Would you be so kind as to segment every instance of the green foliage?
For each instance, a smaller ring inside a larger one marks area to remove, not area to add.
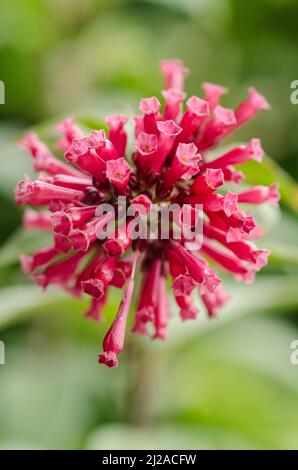
[[[241,167],[241,169],[244,173],[246,177],[246,181],[250,184],[255,185],[261,184],[262,185],[269,185],[278,182],[282,200],[282,202],[292,210],[296,214],[298,214],[298,186],[293,178],[286,172],[282,169],[280,165],[271,158],[266,156],[261,163],[251,160]]]

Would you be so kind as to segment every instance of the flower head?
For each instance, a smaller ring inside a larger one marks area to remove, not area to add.
[[[171,279],[172,289],[182,320],[194,320],[200,312],[192,297],[197,290],[209,317],[213,317],[228,300],[214,266],[229,273],[243,282],[253,282],[256,274],[266,263],[270,251],[256,247],[251,239],[261,233],[251,214],[244,211],[247,205],[269,203],[277,205],[279,197],[277,185],[248,187],[233,193],[225,189],[225,182],[239,184],[245,176],[236,166],[252,159],[261,162],[264,152],[258,139],[253,139],[246,145],[240,145],[212,159],[207,150],[216,146],[229,134],[254,116],[258,110],[270,108],[265,98],[253,88],[249,89],[248,97],[234,110],[220,106],[220,97],[229,90],[221,86],[209,83],[203,83],[204,96],[191,96],[182,109],[186,95],[183,88],[188,71],[179,59],[161,62],[161,70],[165,80],[164,104],[157,97],[143,98],[140,103],[141,114],[134,117],[135,135],[133,155],[128,155],[126,125],[128,117],[120,115],[107,116],[108,132],[103,129],[93,130],[87,137],[71,117],[57,127],[61,135],[56,146],[64,151],[65,161],[60,159],[31,131],[20,142],[32,155],[34,170],[42,172],[35,182],[26,177],[18,184],[15,195],[17,205],[43,206],[43,210],[26,209],[23,220],[24,229],[50,230],[53,234],[53,244],[30,256],[21,254],[20,260],[23,270],[43,288],[55,283],[76,296],[86,295],[91,298],[86,317],[102,322],[110,285],[123,290],[123,298],[118,311],[105,336],[99,362],[111,367],[118,366],[118,357],[124,346],[129,311],[134,295],[138,298],[132,331],[156,339],[166,339],[170,319],[167,290],[167,278]],[[178,208],[171,221],[168,237],[164,238],[158,222],[155,236],[133,237],[157,202],[165,209],[174,203]],[[203,239],[200,246],[193,248],[189,242],[196,241],[196,235],[190,240],[175,236],[177,226],[191,229],[202,212]],[[140,273],[141,282],[139,292],[135,292],[135,275]],[[114,231],[110,225],[115,218],[117,223]],[[197,210],[196,203],[203,209]],[[107,211],[107,205],[113,210]]]

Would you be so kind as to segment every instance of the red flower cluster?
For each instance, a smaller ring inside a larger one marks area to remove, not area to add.
[[[251,282],[267,260],[268,250],[260,250],[250,240],[261,232],[252,215],[243,211],[241,204],[277,203],[279,198],[276,184],[270,187],[258,186],[235,193],[227,190],[225,183],[239,184],[245,176],[234,166],[252,159],[258,161],[262,160],[263,152],[259,139],[252,139],[248,145],[241,145],[216,158],[209,157],[209,151],[233,131],[255,116],[258,110],[270,108],[267,102],[254,88],[249,89],[248,98],[234,110],[219,105],[220,97],[228,91],[224,87],[209,83],[203,83],[204,97],[191,96],[183,107],[186,96],[183,90],[184,80],[188,72],[179,59],[161,62],[161,71],[165,80],[164,105],[155,97],[145,98],[140,101],[140,115],[134,117],[135,132],[134,151],[131,158],[127,157],[126,117],[118,115],[106,118],[108,130],[94,130],[86,137],[72,119],[67,119],[57,127],[62,136],[56,146],[64,152],[65,162],[56,157],[48,147],[32,131],[22,139],[22,145],[32,154],[34,169],[41,173],[36,181],[25,180],[20,182],[14,195],[18,205],[46,206],[48,210],[27,209],[24,215],[24,228],[30,229],[53,230],[54,243],[31,256],[21,255],[22,268],[43,288],[56,283],[78,297],[85,293],[91,296],[91,305],[85,315],[101,321],[101,313],[107,298],[109,286],[124,288],[123,298],[116,316],[104,339],[103,351],[98,360],[111,368],[118,365],[117,355],[123,350],[127,318],[134,291],[136,264],[142,276],[132,331],[141,334],[152,334],[154,338],[166,338],[169,317],[166,280],[170,274],[174,294],[182,320],[195,319],[199,311],[192,300],[192,291],[197,288],[209,316],[214,316],[227,299],[215,270],[209,266],[208,259],[244,282]],[[113,239],[102,240],[97,236],[110,223],[110,213],[98,213],[98,208],[107,203],[117,206],[117,198],[121,194],[130,204],[141,203],[148,211],[153,203],[202,205],[204,236],[201,248],[196,252],[188,250],[185,240],[163,239],[131,240],[126,224],[118,228]]]

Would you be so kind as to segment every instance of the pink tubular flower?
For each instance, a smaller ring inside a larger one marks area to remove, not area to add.
[[[137,153],[134,160],[136,164],[138,163],[141,168],[145,170],[147,166],[151,164],[152,160],[152,156],[156,154],[158,146],[158,140],[156,134],[149,134],[142,131],[137,134],[137,136],[134,145],[137,151]]]
[[[150,98],[143,98],[140,102],[140,108],[139,106],[140,111],[144,114],[143,121],[143,127],[145,131],[146,132],[150,134],[158,134],[157,126],[156,121],[158,117],[158,112],[160,107],[160,103],[158,99],[156,97],[152,97]]]
[[[218,309],[222,308],[230,298],[224,291],[221,285],[219,285],[216,290],[212,293],[204,294],[201,296],[209,317],[211,318],[216,316],[218,311]]]
[[[153,261],[147,269],[143,276],[142,285],[136,312],[134,325],[132,331],[139,334],[143,335],[147,334],[147,324],[153,320],[154,306],[153,292],[154,280],[155,264]]]
[[[202,123],[209,114],[209,106],[208,102],[201,99],[195,96],[193,96],[187,100],[187,109],[184,114],[181,120],[180,125],[182,131],[178,137],[179,141],[184,142],[193,134],[198,132]]]
[[[85,312],[85,317],[89,318],[98,322],[104,321],[103,320],[102,311],[104,307],[106,301],[107,291],[106,291],[105,295],[100,299],[93,298],[91,302],[90,308]]]
[[[171,89],[163,90],[162,94],[165,100],[164,119],[167,120],[176,119],[178,115],[179,115],[181,110],[181,106],[183,102],[186,97],[185,93],[175,88],[169,88]]]
[[[158,173],[167,157],[172,149],[176,138],[180,133],[182,129],[172,120],[165,121],[161,121],[157,122],[157,128],[159,132],[158,144],[158,148],[152,159],[152,165],[151,169],[152,173]]]
[[[51,184],[41,181],[31,181],[28,179],[20,182],[15,193],[15,198],[18,205],[28,204],[35,205],[43,205],[48,203],[54,199],[58,199],[64,201],[77,201],[83,199],[84,193],[75,189],[64,188]]]
[[[78,171],[55,157],[47,146],[42,142],[41,142],[36,134],[32,132],[30,132],[24,136],[20,143],[21,146],[30,152],[33,158],[33,166],[35,171],[45,171],[47,174],[52,175],[60,174],[61,175],[67,175],[77,177],[82,177],[83,175]]]
[[[199,168],[197,164],[202,158],[197,152],[197,147],[193,143],[185,144],[180,143],[177,148],[172,164],[165,176],[164,183],[165,187],[168,188],[172,187],[178,179],[180,179],[187,172],[191,169],[194,169],[194,173],[199,172]]]
[[[239,146],[220,157],[212,161],[205,164],[205,168],[220,168],[225,169],[231,165],[244,163],[249,160],[254,160],[260,162],[264,154],[261,144],[259,139],[252,139],[248,145],[244,146]]]
[[[75,274],[80,262],[85,255],[84,253],[79,252],[67,258],[52,264],[47,268],[45,269],[43,273],[35,275],[36,283],[40,286],[46,288],[50,284],[58,284],[64,287],[68,284],[67,283]]]
[[[209,194],[215,191],[219,187],[223,185],[224,181],[224,176],[223,172],[220,168],[214,169],[208,167],[204,173],[197,176],[194,181],[190,189],[192,194],[196,195],[200,195]]]
[[[106,166],[104,161],[99,157],[92,147],[90,143],[90,139],[85,137],[81,139],[74,139],[72,143],[65,153],[65,157],[67,161],[77,166],[81,170],[86,173],[100,180],[102,179],[102,176]]]
[[[236,110],[235,114],[237,122],[237,127],[254,117],[257,112],[262,109],[269,110],[270,106],[266,99],[256,90],[252,86],[249,90],[247,100],[240,104]]]
[[[131,170],[129,164],[122,158],[120,158],[115,160],[111,160],[107,162],[106,171],[106,176],[108,179],[117,190],[121,192],[125,192],[125,188],[127,187]]]
[[[160,275],[160,273],[157,273],[158,282],[157,291],[157,297],[156,304],[154,312],[154,322],[155,332],[154,339],[166,339],[167,335],[167,326],[169,318],[168,300],[167,298],[165,277]]]
[[[104,130],[93,130],[90,136],[87,140],[89,147],[105,162],[109,160],[117,159],[119,157],[116,149],[111,140],[107,139],[106,135]]]
[[[49,182],[58,186],[66,187],[75,189],[79,190],[83,190],[92,185],[92,178],[88,177],[78,177],[58,174],[47,178],[47,182]]]
[[[279,204],[278,203],[280,198],[277,184],[274,184],[268,187],[266,186],[257,186],[253,188],[243,191],[238,194],[238,202],[252,204],[261,204],[266,202],[270,203],[275,206]]]
[[[176,89],[180,91],[183,90],[185,77],[189,74],[189,70],[184,66],[181,60],[177,59],[162,61],[160,65],[161,72],[165,79],[165,84],[167,89],[172,88]]]
[[[206,82],[202,84],[202,87],[205,93],[204,97],[204,100],[208,102],[209,106],[209,110],[212,112],[214,109],[219,103],[220,97],[225,94],[228,93],[228,90],[222,86]]]
[[[81,284],[83,291],[95,298],[99,299],[103,297],[106,289],[113,279],[116,266],[116,259],[114,256],[104,255],[99,261],[93,270],[90,274],[90,279],[83,280]]]
[[[38,252],[37,252],[32,256],[21,255],[20,258],[20,262],[24,272],[27,274],[29,274],[37,268],[45,265],[53,259],[55,258],[58,253],[58,250],[54,247],[50,247],[48,248],[44,248]]]
[[[126,116],[120,115],[114,115],[106,117],[106,121],[109,127],[109,132],[108,137],[110,141],[118,153],[118,157],[123,157],[125,156],[127,140],[127,135],[124,129],[124,126],[128,120]]]
[[[238,186],[245,177],[238,166],[251,159],[260,162],[264,154],[259,139],[253,139],[246,145],[239,145],[215,158],[207,152],[233,131],[250,119],[261,109],[268,109],[269,105],[263,96],[254,89],[250,89],[247,99],[234,110],[220,106],[220,99],[228,90],[212,83],[203,83],[203,97],[191,96],[183,107],[186,96],[183,87],[188,71],[179,59],[161,62],[161,70],[165,80],[164,104],[157,97],[143,98],[140,103],[140,115],[134,117],[134,153],[127,155],[126,116],[116,115],[107,117],[108,134],[103,129],[93,130],[87,137],[72,118],[64,120],[56,129],[63,135],[55,146],[64,151],[65,162],[61,160],[31,131],[22,140],[21,145],[31,153],[34,169],[41,173],[35,182],[26,178],[18,184],[15,194],[16,204],[21,205],[41,206],[43,210],[25,209],[22,226],[26,229],[50,230],[53,235],[53,244],[30,256],[22,254],[20,260],[23,270],[42,287],[57,284],[76,297],[88,296],[91,304],[84,316],[98,321],[102,320],[110,287],[124,290],[123,299],[103,342],[103,352],[97,360],[111,368],[118,366],[118,356],[124,348],[127,320],[135,289],[135,275],[140,270],[140,288],[136,295],[136,310],[132,324],[132,332],[158,339],[166,339],[170,317],[167,293],[167,281],[169,276],[181,320],[193,320],[200,314],[192,295],[196,291],[208,316],[213,318],[228,299],[222,286],[220,277],[209,262],[243,282],[252,282],[257,272],[266,264],[269,251],[257,247],[251,239],[260,237],[262,231],[250,213],[246,213],[247,205],[269,203],[277,205],[279,197],[277,185],[246,187],[233,192],[227,190],[224,183],[231,182]],[[167,209],[172,203],[179,206],[170,226],[168,239],[164,239],[159,221],[155,237],[150,235],[134,239],[133,234],[137,224],[149,214],[156,202]],[[174,227],[191,229],[202,212],[203,237],[200,245],[196,245],[196,235],[176,237]],[[126,214],[126,207],[132,210]]]
[[[104,353],[100,354],[98,358],[99,363],[103,363],[110,367],[116,367],[118,364],[117,356],[122,350],[124,345],[126,325],[127,318],[133,295],[134,287],[135,261],[134,262],[131,277],[127,285],[117,314],[114,320],[112,325],[106,335],[103,343]]]
[[[123,287],[126,281],[131,274],[132,268],[131,262],[129,261],[121,261],[121,260],[117,262],[113,277],[111,281],[111,285],[115,287],[119,288]]]
[[[69,117],[71,118],[67,118],[59,124],[56,128],[56,130],[62,134],[62,138],[57,141],[56,147],[60,149],[65,152],[69,147],[74,139],[79,139],[84,137],[84,134],[80,128],[78,127],[73,118]]]
[[[22,224],[23,228],[27,230],[32,230],[36,229],[41,230],[50,230],[52,227],[51,217],[51,213],[48,211],[37,211],[30,208],[27,208],[24,213],[23,215]]]
[[[196,143],[199,147],[201,149],[205,150],[216,145],[219,140],[226,135],[233,126],[237,123],[234,111],[231,109],[225,108],[217,104],[213,111],[213,117],[207,123],[203,133],[199,133]]]
[[[96,213],[97,206],[83,206],[81,207],[72,207],[63,211],[57,211],[52,214],[51,217],[53,229],[55,232],[60,233],[67,235],[75,228],[79,227],[94,217]]]
[[[112,237],[105,241],[103,245],[106,251],[112,256],[119,256],[123,254],[131,245],[132,239],[129,237],[128,228],[125,224],[124,226],[117,230],[116,234],[115,232],[115,237]]]
[[[75,230],[71,230],[68,236],[68,240],[70,244],[73,249],[83,251],[87,251],[91,245],[95,242],[98,237],[99,233],[104,225],[108,222],[111,215],[110,213],[107,214],[100,217],[96,217],[90,221],[85,224],[80,226]]]

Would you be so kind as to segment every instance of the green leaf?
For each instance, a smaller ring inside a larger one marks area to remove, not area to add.
[[[59,317],[62,315],[66,322],[69,322],[71,328],[72,323],[76,329],[77,325],[74,320],[74,314],[77,313],[82,318],[83,311],[86,311],[91,300],[88,296],[81,299],[74,298],[69,294],[64,292],[62,289],[55,286],[50,286],[47,290],[43,290],[32,283],[22,284],[6,287],[0,289],[0,330],[14,323],[22,321],[32,316],[53,312],[57,313]],[[105,328],[107,329],[114,317],[121,300],[122,291],[115,288],[111,288],[108,300],[104,308],[103,313],[105,320]],[[84,319],[80,325],[81,330],[86,323],[86,328],[91,325],[98,325],[93,321]],[[106,331],[102,327],[101,332]]]
[[[16,263],[18,263],[19,258],[20,254],[31,254],[41,248],[52,244],[52,234],[48,232],[35,230],[30,231],[19,228],[0,249],[0,269]]]
[[[266,155],[261,163],[251,160],[242,165],[240,169],[244,172],[247,182],[254,185],[270,185],[278,182],[281,195],[282,202],[291,209],[294,213],[298,214],[298,186],[293,178],[284,170],[281,167],[276,161],[267,156]]]
[[[190,342],[185,342],[184,347],[167,355],[155,357],[155,363],[161,364],[162,371],[157,382],[155,419],[166,420],[169,416],[182,423],[197,424],[202,429],[212,427],[219,428],[254,441],[255,448],[296,448],[298,435],[298,416],[296,404],[298,397],[297,367],[290,364],[291,344],[298,334],[297,328],[282,321],[282,317],[266,317],[259,311],[255,316],[239,319],[230,323],[222,323]],[[212,448],[217,448],[218,444],[215,439],[212,443]]]
[[[115,409],[116,394],[114,394],[115,401],[111,401],[111,395],[107,389],[110,385],[104,377],[105,369],[98,366],[96,359],[98,346],[96,341],[89,345],[85,342],[80,342],[75,339],[63,337],[63,342],[57,340],[57,335],[49,336],[35,324],[40,342],[26,338],[26,334],[18,336],[17,341],[6,341],[6,365],[1,366],[1,389],[0,412],[1,427],[0,432],[0,448],[55,449],[81,448],[84,437],[100,421],[99,414],[104,409],[108,398]],[[118,387],[118,394],[122,389]]]
[[[44,292],[39,288],[32,284],[33,285],[20,285],[2,288],[0,291],[0,329],[19,319],[23,319],[26,314],[30,315],[34,312],[37,313],[42,309],[40,308],[50,305],[54,305],[62,300],[66,301],[67,297],[60,289],[54,289]],[[70,300],[67,308],[72,308]]]
[[[25,173],[30,175],[32,174],[31,170],[32,166],[30,156],[25,151],[20,149],[17,144],[19,129],[16,127],[10,127],[2,125],[0,128],[0,155],[1,153],[0,163],[1,185],[0,190],[4,195],[12,199],[12,193],[18,182],[19,181],[24,178]]]
[[[245,285],[224,279],[224,289],[231,298],[229,302],[220,310],[218,318],[210,320],[205,313],[203,305],[198,301],[200,312],[199,318],[194,321],[181,322],[178,317],[177,306],[172,301],[171,309],[175,314],[171,320],[169,330],[169,337],[168,342],[170,349],[179,348],[192,340],[196,342],[199,335],[203,335],[210,330],[218,328],[223,324],[239,317],[258,312],[277,313],[281,314],[288,311],[296,311],[298,304],[298,274],[289,274],[287,275],[273,275],[259,276],[254,284]],[[150,350],[166,350],[164,344],[154,342],[154,344],[149,343]]]
[[[291,246],[283,244],[277,243],[271,242],[273,243],[266,243],[266,248],[270,249],[271,252],[269,260],[270,260],[270,265],[278,266],[282,266],[288,268],[298,268],[298,246]]]

